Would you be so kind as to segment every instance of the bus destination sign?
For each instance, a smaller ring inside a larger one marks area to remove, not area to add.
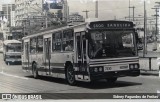
[[[133,28],[133,23],[132,22],[124,21],[101,21],[97,22],[91,22],[89,25],[90,28],[95,29],[100,29],[98,28],[103,29],[116,28],[114,29],[118,28],[116,29],[121,28]]]

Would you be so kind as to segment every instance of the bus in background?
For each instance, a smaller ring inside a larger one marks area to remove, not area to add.
[[[4,60],[6,63],[8,65],[12,63],[21,63],[21,42],[17,40],[5,40],[3,43],[3,56]]]
[[[116,81],[118,77],[133,76],[140,76],[139,61],[138,52],[136,40],[136,33],[133,22],[127,21],[110,21],[100,21],[86,22],[78,25],[70,26],[59,27],[52,29],[47,29],[28,36],[23,38],[22,63],[22,67],[24,71],[30,72],[36,79],[39,75],[44,76],[49,76],[61,78],[65,78],[70,85],[74,85],[76,81],[84,81],[88,82],[96,80],[105,79],[110,83],[112,83]]]

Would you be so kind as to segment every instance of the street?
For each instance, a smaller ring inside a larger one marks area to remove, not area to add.
[[[22,65],[6,65],[3,60],[2,54],[0,54],[0,65],[1,63],[0,72],[0,93],[155,93],[160,90],[160,78],[157,76],[149,76],[129,77],[119,78],[117,82],[113,85],[111,85],[107,84],[107,82],[103,80],[96,82],[92,83],[80,82],[75,86],[71,86],[66,83],[64,79],[59,79],[47,77],[40,77],[40,79],[35,79],[29,74],[22,71],[21,66]]]

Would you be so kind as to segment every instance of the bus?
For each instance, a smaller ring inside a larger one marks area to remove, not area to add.
[[[65,78],[69,85],[74,85],[78,81],[82,81],[89,82],[98,80],[102,79],[106,79],[108,83],[113,83],[120,77],[131,76],[135,76],[135,77],[140,75],[139,62],[136,39],[137,34],[133,22],[127,21],[108,20],[106,21],[99,21],[85,22],[81,24],[72,26],[65,26],[59,27],[52,29],[52,28],[44,30],[22,38],[23,47],[22,56],[22,69],[26,72],[28,72],[33,75],[34,78],[38,78],[38,76],[49,76],[59,78]]]
[[[6,64],[9,65],[13,63],[21,63],[21,49],[22,43],[20,41],[16,40],[6,40],[4,41],[3,42],[3,58]]]

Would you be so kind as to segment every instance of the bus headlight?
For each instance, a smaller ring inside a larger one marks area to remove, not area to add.
[[[98,68],[94,68],[94,72],[98,72]]]
[[[90,72],[103,72],[103,66],[99,66],[101,67],[98,66],[96,67],[90,67]]]
[[[133,69],[134,67],[134,65],[132,63],[130,66],[130,69]]]
[[[135,68],[137,69],[138,68],[138,64],[135,64]]]
[[[138,69],[139,68],[139,64],[130,64],[129,67],[131,69]]]
[[[99,72],[102,72],[103,70],[103,68],[101,67],[99,67]]]

